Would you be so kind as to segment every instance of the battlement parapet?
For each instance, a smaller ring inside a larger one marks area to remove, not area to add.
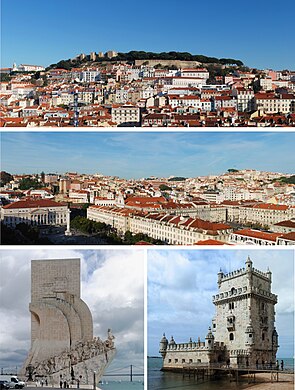
[[[197,352],[204,351],[208,351],[208,347],[205,346],[205,342],[199,342],[201,343],[193,342],[191,343],[184,343],[169,345],[167,347],[167,352],[171,352],[171,351],[175,352],[182,351],[188,351]],[[222,351],[226,349],[226,347],[223,342],[217,342],[215,343],[214,344],[214,351]]]
[[[269,273],[261,271],[257,269],[253,268],[253,272],[254,274],[258,274],[259,276],[263,276],[265,278],[269,280]]]
[[[235,277],[245,274],[246,274],[246,272],[245,268],[241,268],[243,269],[236,270],[226,274],[222,274],[221,276],[221,280],[224,281],[232,278]]]
[[[248,356],[250,355],[250,351],[248,350],[240,349],[236,349],[238,350],[230,350],[229,353],[231,356]]]
[[[229,291],[223,292],[212,296],[212,301],[215,302],[228,299],[235,297],[242,296],[243,294],[250,293],[254,293],[262,296],[268,298],[277,302],[277,295],[270,293],[270,292],[257,287],[249,287],[246,286],[235,289],[234,288]]]
[[[214,295],[213,296],[213,302],[220,300],[227,299],[231,298],[235,296],[242,295],[248,292],[248,287],[246,286],[242,287],[240,287],[236,289],[232,288],[231,290],[227,291]]]
[[[247,270],[245,268],[241,268],[241,269],[236,270],[226,274],[222,274],[220,275],[220,279],[222,282],[238,276],[245,275],[247,274]],[[270,279],[270,274],[272,273],[261,271],[255,268],[252,268],[251,272],[261,277],[261,276],[268,280]]]

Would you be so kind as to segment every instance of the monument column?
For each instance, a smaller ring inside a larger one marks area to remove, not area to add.
[[[71,213],[70,209],[67,209],[66,221],[67,223],[67,228],[65,232],[65,235],[68,236],[72,235],[71,231],[70,230],[70,213]]]

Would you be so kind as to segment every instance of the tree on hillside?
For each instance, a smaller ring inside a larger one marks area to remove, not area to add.
[[[13,180],[13,176],[10,174],[4,171],[1,171],[0,184],[0,186],[3,186]]]
[[[19,189],[23,190],[27,190],[31,188],[36,189],[41,188],[43,185],[36,179],[31,178],[33,177],[26,177],[21,180],[19,184]]]

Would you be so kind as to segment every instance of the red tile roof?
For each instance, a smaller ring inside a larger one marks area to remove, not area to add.
[[[218,240],[210,239],[206,239],[208,240],[199,241],[194,244],[195,245],[230,245],[228,244],[227,244]]]
[[[272,233],[264,232],[256,230],[248,229],[244,229],[234,232],[234,234],[260,239],[276,242],[277,237],[279,237],[283,235],[279,233]]]
[[[295,242],[295,232],[291,232],[286,234],[281,235],[280,239],[281,238],[283,238],[288,240],[293,241]]]
[[[27,200],[22,200],[3,206],[3,209],[10,209],[27,208],[31,208],[50,207],[58,207],[65,206],[64,204],[53,201],[48,199],[38,199],[40,200],[34,199],[25,199]]]
[[[282,221],[278,223],[275,224],[275,226],[281,226],[286,227],[295,228],[295,222],[290,220],[286,220],[288,221]]]

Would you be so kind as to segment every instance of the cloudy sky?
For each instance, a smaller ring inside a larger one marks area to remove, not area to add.
[[[278,357],[284,358],[293,356],[294,334],[294,254],[293,250],[246,250],[183,250],[179,249],[173,250],[149,250],[148,258],[148,356],[159,356],[159,343],[164,331],[168,340],[173,335],[176,342],[188,342],[190,337],[196,341],[199,335],[203,342],[215,312],[212,297],[217,291],[217,274],[220,268],[226,273],[243,267],[248,256],[252,259],[254,268],[264,271],[269,267],[272,273],[272,292],[278,295],[278,302],[275,309],[276,313],[276,326],[279,336],[279,346]]]
[[[144,266],[142,249],[110,249],[96,250],[52,248],[43,248],[29,249],[25,248],[9,250],[1,249],[0,304],[1,331],[0,336],[0,367],[6,369],[20,368],[30,348],[30,314],[29,310],[30,294],[31,260],[38,259],[81,258],[81,297],[88,305],[92,313],[94,325],[94,334],[106,340],[108,327],[112,329],[115,339],[117,354],[109,367],[108,372],[119,373],[127,372],[121,369],[134,364],[134,372],[143,372],[143,359],[144,337],[143,333],[144,299],[144,281],[143,274]]]
[[[207,132],[148,132],[91,132],[87,131],[69,132],[43,132],[1,132],[2,169],[12,174],[51,172],[63,173],[76,171],[80,173],[101,173],[105,175],[113,175],[125,178],[139,178],[151,176],[166,177],[171,175],[193,177],[201,175],[222,174],[230,168],[241,169],[253,169],[286,173],[294,173],[295,159],[293,148],[295,141],[295,132]]]

